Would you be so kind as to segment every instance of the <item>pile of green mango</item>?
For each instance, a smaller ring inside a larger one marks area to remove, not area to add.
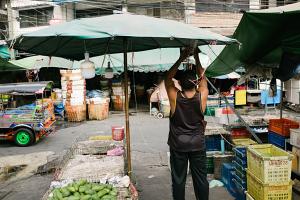
[[[117,200],[117,196],[118,194],[117,189],[112,187],[112,185],[106,184],[91,183],[86,181],[87,180],[82,180],[75,182],[67,185],[67,186],[61,188],[57,188],[52,191],[52,195],[47,199],[50,200]]]

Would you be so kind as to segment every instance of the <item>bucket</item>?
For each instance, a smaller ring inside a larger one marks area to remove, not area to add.
[[[124,127],[118,126],[113,126],[112,129],[112,136],[113,140],[118,141],[122,141],[124,138]]]

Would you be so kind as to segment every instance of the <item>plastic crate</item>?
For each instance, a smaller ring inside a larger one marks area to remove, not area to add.
[[[246,181],[246,171],[244,170],[240,170],[240,169],[235,167],[235,172],[236,176],[237,176],[241,179]]]
[[[270,119],[269,122],[269,130],[276,133],[286,137],[289,137],[290,135],[290,128],[295,129],[299,128],[299,123],[295,121],[283,118],[281,119]]]
[[[296,147],[300,148],[300,129],[290,129],[290,144]]]
[[[256,144],[258,143],[253,140],[248,138],[243,138],[241,139],[232,139],[234,145],[235,144],[237,146],[247,146],[255,144]]]
[[[235,156],[241,158],[241,159],[246,160],[247,158],[247,151],[246,147],[236,147],[234,148],[233,149],[234,154],[235,152]]]
[[[289,182],[291,175],[291,167],[293,155],[289,154],[289,153],[273,145],[269,144],[265,144],[261,145],[253,145],[248,147],[247,152],[247,160],[248,170],[252,173],[256,175],[264,183],[276,183]]]
[[[250,134],[246,129],[242,128],[240,129],[233,129],[231,130],[231,134],[232,138],[237,139],[245,138],[249,138],[250,136]]]
[[[235,172],[233,176],[233,177],[237,182],[237,183],[243,187],[243,188],[247,188],[246,176],[243,180],[241,177],[239,177]]]
[[[244,168],[247,168],[247,160],[244,160],[238,157],[235,157],[234,160],[240,165]]]
[[[218,135],[214,135],[210,136],[205,136],[206,150],[207,151],[220,151],[221,149],[221,137]]]
[[[266,184],[262,183],[258,178],[248,171],[247,172],[247,190],[253,199],[258,200],[291,200],[292,194],[292,181],[283,182],[276,184],[277,183]]]
[[[245,193],[246,197],[246,200],[254,200],[252,196],[246,191]]]
[[[244,200],[246,199],[246,195],[245,193],[246,189],[234,178],[233,177],[233,182],[235,185],[236,190],[235,197],[236,200]]]
[[[234,165],[231,163],[223,163],[222,166],[221,177],[222,175],[222,181],[225,185],[227,187],[230,183],[231,179],[233,178],[233,174],[230,173],[235,171],[234,169]]]
[[[240,165],[234,160],[231,162],[234,164],[235,170],[239,172],[240,175],[241,173],[241,178],[243,173],[243,176],[246,176],[246,173],[245,168]]]
[[[286,138],[282,136],[272,132],[269,132],[268,135],[268,143],[272,144],[280,148],[285,149],[285,144]]]

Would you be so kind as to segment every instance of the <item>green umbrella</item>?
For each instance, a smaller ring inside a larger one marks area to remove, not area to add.
[[[11,42],[14,48],[20,50],[32,53],[51,56],[56,56],[79,60],[84,58],[84,52],[89,52],[91,56],[116,53],[123,53],[124,59],[125,99],[126,138],[127,146],[128,174],[131,175],[131,161],[130,138],[129,120],[128,97],[128,75],[127,52],[132,52],[141,51],[159,48],[182,47],[193,45],[202,45],[211,43],[216,44],[228,44],[237,42],[237,41],[218,34],[175,21],[150,17],[138,15],[124,14],[118,14],[100,17],[75,20],[61,24],[52,26],[41,30],[26,34],[20,36]]]

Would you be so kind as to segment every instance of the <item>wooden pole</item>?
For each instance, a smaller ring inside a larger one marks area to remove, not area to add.
[[[128,46],[128,42],[127,38],[124,38],[123,43],[124,53],[123,51],[124,61],[124,71],[125,89],[125,110],[126,134],[126,146],[127,164],[128,170],[127,172],[129,177],[131,177],[132,170],[131,163],[131,150],[130,139],[130,135],[129,116],[129,107],[128,88],[128,69],[127,56]]]

